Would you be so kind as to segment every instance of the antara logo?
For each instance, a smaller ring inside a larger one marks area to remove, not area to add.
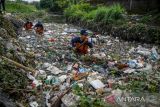
[[[145,101],[144,97],[118,97],[117,100],[121,102],[145,102]]]

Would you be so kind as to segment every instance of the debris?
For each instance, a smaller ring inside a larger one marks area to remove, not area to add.
[[[103,88],[100,88],[96,90],[96,93],[100,95],[101,95],[105,92]]]
[[[33,73],[35,73],[35,70],[32,69],[28,67],[26,67],[23,65],[19,63],[7,58],[3,56],[0,56],[1,58],[7,61],[12,64],[14,64],[14,65],[23,69],[29,71]]]
[[[99,59],[103,59],[107,56],[106,55],[105,53],[101,53],[97,54],[93,54],[92,56]]]
[[[30,101],[30,106],[33,107],[38,107],[39,106],[37,102],[35,101],[31,102]]]
[[[137,52],[138,54],[146,56],[150,56],[151,53],[149,49],[143,48],[143,47],[139,45],[136,50],[137,50]]]
[[[138,84],[138,80],[144,81],[141,77],[143,73],[147,73],[146,77],[151,79],[149,83],[153,83],[153,85],[150,89],[147,82],[142,85],[143,90],[148,91],[153,90],[157,90],[157,84],[151,81],[157,79],[159,75],[155,66],[158,66],[159,62],[159,55],[154,46],[152,49],[144,45],[136,47],[137,44],[134,44],[127,42],[119,40],[119,38],[114,38],[110,36],[104,35],[95,35],[95,37],[89,36],[89,41],[94,43],[93,49],[89,50],[90,55],[81,56],[74,53],[71,46],[70,41],[73,37],[76,37],[79,30],[79,28],[71,27],[68,25],[53,23],[45,23],[46,31],[44,32],[44,36],[41,40],[32,32],[28,32],[22,31],[22,35],[18,35],[18,42],[21,42],[24,49],[25,55],[21,51],[20,46],[16,46],[13,40],[5,43],[4,48],[6,48],[6,55],[9,58],[1,56],[0,63],[3,63],[3,59],[4,60],[24,70],[28,71],[27,76],[30,82],[24,87],[30,90],[36,90],[36,99],[29,101],[28,104],[32,107],[42,106],[40,103],[45,103],[49,107],[70,106],[76,106],[78,101],[83,98],[83,94],[81,93],[75,95],[71,89],[71,83],[75,84],[79,86],[75,91],[79,92],[80,89],[83,93],[88,94],[84,97],[88,97],[92,99],[97,99],[97,96],[112,104],[118,103],[118,105],[122,105],[121,102],[117,102],[117,97],[122,95],[122,90],[114,90],[117,89],[116,85],[126,91],[127,89],[135,85],[136,89],[138,90],[137,84]],[[36,70],[32,69],[30,63],[34,61]],[[136,79],[136,83],[129,87],[124,87],[131,84],[130,81],[135,82]],[[15,61],[11,60],[13,56],[18,57]],[[28,54],[26,55],[35,58],[33,59],[28,59],[25,54]],[[7,31],[1,29],[7,36]],[[27,97],[32,95],[32,93],[27,93]],[[2,36],[0,40],[1,41],[4,41]],[[0,49],[2,46],[0,41]],[[150,77],[155,74],[157,76]],[[143,79],[146,81],[149,81],[147,79]],[[19,63],[24,63],[24,65],[20,64]],[[150,76],[149,73],[153,73]],[[134,91],[131,88],[130,91]],[[16,62],[18,60],[19,64]],[[67,93],[70,91],[69,95]],[[23,91],[18,89],[16,90]],[[155,72],[151,72],[154,70]],[[22,79],[16,80],[18,81]],[[38,101],[42,99],[42,101]]]
[[[72,70],[72,66],[74,65],[71,64],[67,66],[67,71],[71,71]]]
[[[31,75],[31,72],[29,72],[28,74],[27,72],[27,76],[30,80],[34,81],[32,80],[35,80],[35,77]]]
[[[49,71],[51,71],[51,73],[56,75],[60,73],[61,73],[65,72],[61,70],[54,66],[50,66],[46,69]]]
[[[95,81],[90,81],[90,83],[95,89],[99,89],[105,87],[105,85],[99,80],[93,80]]]
[[[70,87],[66,90],[57,96],[56,96],[54,98],[51,98],[54,99],[54,102],[51,103],[51,107],[59,107],[60,106],[60,101],[61,101],[61,99],[63,98],[64,95],[67,94],[71,90],[71,87]],[[53,100],[52,101],[53,101]]]
[[[137,70],[137,71],[142,72],[152,72],[152,65],[151,64],[147,64],[144,68],[138,69]]]
[[[44,79],[45,79],[47,75],[45,71],[43,70],[39,70],[37,75],[39,76],[37,78],[41,79],[39,78]]]
[[[59,77],[59,79],[62,83],[63,82],[67,79],[67,76],[65,75],[63,75]]]
[[[60,82],[59,78],[51,75],[48,75],[46,81],[45,79],[45,83],[49,85],[54,84],[59,84]]]
[[[88,73],[79,73],[75,75],[74,76],[74,80],[79,80],[88,76]]]
[[[70,93],[65,95],[61,98],[63,99],[61,99],[65,106],[69,107],[72,106],[76,106],[76,102],[79,100],[79,96],[74,95],[76,94]]]
[[[132,60],[128,62],[129,67],[132,68],[136,68],[137,64],[137,60]]]
[[[160,59],[160,58],[155,48],[152,48],[151,51],[151,59],[155,61],[156,60]]]
[[[132,73],[136,71],[135,69],[129,68],[124,71],[122,72],[127,73]]]
[[[110,95],[105,98],[105,101],[112,104],[115,104],[115,95],[111,95],[113,94]]]
[[[49,63],[44,63],[42,67],[45,68],[47,68],[52,65]]]
[[[88,71],[86,68],[84,68],[80,67],[79,70],[80,73],[84,73]]]
[[[108,83],[109,88],[112,88],[113,84],[114,82],[115,84],[115,80],[111,79],[110,80],[109,78]]]
[[[78,63],[74,64],[73,68],[76,68],[77,69],[79,65],[77,64]]]
[[[32,84],[32,88],[35,88],[43,84],[42,83],[40,80],[35,80],[37,79],[33,80]]]

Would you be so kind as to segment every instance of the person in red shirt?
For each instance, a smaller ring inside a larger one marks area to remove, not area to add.
[[[28,21],[30,20],[28,18],[27,21],[24,25],[25,30],[32,30],[33,25],[32,22]]]

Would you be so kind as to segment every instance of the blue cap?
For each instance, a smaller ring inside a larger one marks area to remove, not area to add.
[[[81,36],[82,35],[83,35],[87,36],[88,34],[87,30],[83,29],[80,31]]]

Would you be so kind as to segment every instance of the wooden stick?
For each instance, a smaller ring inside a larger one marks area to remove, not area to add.
[[[60,96],[54,96],[57,98],[55,102],[51,104],[51,107],[59,107],[60,106],[61,98],[71,90],[71,87],[69,87],[69,88],[59,95]]]
[[[2,56],[0,56],[0,57],[10,63],[14,64],[14,65],[23,69],[27,71],[29,71],[33,73],[37,72],[33,69],[25,66],[21,64],[10,59],[6,57]]]
[[[34,90],[23,89],[11,88],[3,88],[6,90],[11,90],[22,91],[33,92]],[[4,89],[2,88],[0,88],[0,89]]]
[[[84,41],[80,46],[75,49],[77,50],[84,45],[87,41]]]

